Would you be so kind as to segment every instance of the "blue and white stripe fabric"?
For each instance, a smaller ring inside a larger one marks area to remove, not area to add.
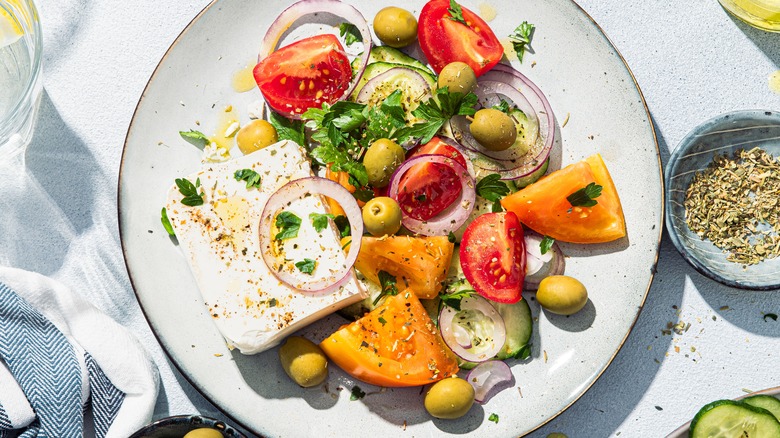
[[[0,437],[60,438],[83,437],[85,430],[93,431],[96,438],[126,437],[151,420],[157,394],[159,379],[156,367],[131,333],[101,312],[85,300],[57,282],[34,273],[0,267]],[[85,410],[91,410],[93,424],[84,424]]]

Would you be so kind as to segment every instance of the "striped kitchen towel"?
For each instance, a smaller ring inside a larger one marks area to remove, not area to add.
[[[0,267],[0,438],[12,437],[65,438],[93,435],[98,438],[126,437],[151,420],[157,395],[159,380],[157,369],[146,352],[129,331],[101,312],[87,301],[61,284],[41,275],[16,269]],[[91,415],[84,416],[87,410],[91,410]],[[92,418],[88,424],[85,418]]]

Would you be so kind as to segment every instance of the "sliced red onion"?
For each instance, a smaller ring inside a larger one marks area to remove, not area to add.
[[[469,156],[466,152],[463,145],[454,139],[447,137],[443,136],[439,136],[439,139],[443,142],[457,150],[463,157],[466,163],[467,169],[472,178],[476,178],[476,175],[473,164]]]
[[[418,164],[425,163],[436,163],[446,165],[452,168],[460,178],[462,187],[460,196],[449,206],[437,216],[427,221],[422,221],[409,216],[402,210],[402,224],[411,231],[417,234],[429,236],[436,236],[445,235],[458,229],[468,218],[474,208],[476,197],[474,178],[454,159],[440,155],[430,155],[426,154],[413,157],[405,161],[392,175],[388,188],[388,196],[397,200],[401,178],[409,169]]]
[[[350,277],[349,275],[359,253],[363,231],[362,212],[355,199],[349,191],[339,184],[326,178],[314,177],[309,177],[292,181],[284,185],[271,195],[264,208],[261,218],[259,232],[259,237],[263,259],[270,271],[281,281],[289,286],[304,292],[315,293],[329,293],[345,283]],[[286,269],[280,269],[276,266],[278,262],[272,249],[273,241],[271,234],[272,224],[279,213],[283,210],[293,201],[312,194],[317,194],[329,197],[339,203],[345,213],[350,225],[351,235],[355,237],[350,245],[345,261],[339,270],[324,278],[314,281],[309,281],[290,272]]]
[[[494,395],[507,387],[512,386],[514,378],[510,368],[505,362],[498,360],[490,360],[481,363],[469,372],[466,379],[474,387],[475,393],[475,401],[482,404],[486,402]]]
[[[360,55],[360,66],[355,74],[349,87],[339,100],[346,99],[352,92],[362,76],[369,59],[372,40],[370,29],[368,23],[360,12],[352,6],[337,0],[301,0],[284,10],[271,25],[268,29],[262,42],[257,61],[260,62],[276,50],[282,36],[296,21],[303,17],[322,12],[335,15],[356,26],[362,36],[363,51]],[[286,117],[300,119],[302,115],[296,114],[282,114]]]
[[[408,92],[413,92],[415,97],[421,99],[426,96],[431,96],[431,91],[430,86],[420,74],[407,68],[399,67],[394,67],[369,79],[359,91],[356,98],[356,102],[368,104],[370,99],[377,87],[385,83],[393,76],[403,72],[403,78],[410,82],[404,85],[404,90]],[[381,102],[372,102],[378,104]]]
[[[554,115],[548,101],[536,85],[520,73],[509,66],[498,64],[491,70],[480,77],[475,91],[483,107],[488,107],[498,103],[503,98],[509,100],[530,118],[538,121],[540,138],[536,140],[541,146],[536,154],[519,156],[511,149],[501,152],[486,151],[470,134],[468,121],[463,116],[453,117],[450,121],[451,130],[456,137],[461,138],[464,145],[471,153],[476,153],[488,157],[493,163],[488,160],[480,160],[474,165],[482,169],[501,174],[503,179],[512,180],[522,178],[536,171],[542,166],[549,155],[555,140],[555,128]]]
[[[565,269],[565,260],[563,254],[558,245],[554,242],[551,247],[545,254],[541,254],[541,249],[540,245],[543,238],[542,236],[527,229],[524,236],[526,253],[526,275],[524,281],[524,290],[537,290],[540,282],[546,277],[553,275],[560,275],[564,273]]]
[[[477,295],[461,299],[459,311],[449,306],[443,306],[439,315],[439,326],[442,337],[449,348],[460,358],[469,362],[483,362],[492,358],[500,351],[506,340],[506,329],[502,317],[493,305],[483,297]],[[463,340],[464,332],[470,341],[468,346]]]

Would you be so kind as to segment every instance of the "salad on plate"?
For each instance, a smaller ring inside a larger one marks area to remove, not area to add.
[[[485,20],[453,0],[430,0],[417,15],[398,7],[383,8],[369,24],[357,8],[337,0],[303,0],[285,9],[267,31],[252,73],[262,100],[251,109],[251,122],[230,124],[218,141],[196,130],[181,131],[182,138],[204,148],[201,170],[176,179],[161,214],[164,227],[177,239],[187,257],[211,317],[230,346],[250,355],[279,346],[280,363],[291,379],[303,387],[317,386],[328,379],[328,365],[333,364],[363,383],[385,387],[429,386],[423,406],[434,418],[458,418],[514,381],[510,366],[528,359],[534,319],[523,293],[531,293],[548,312],[570,316],[583,308],[589,296],[580,280],[565,275],[565,257],[555,241],[585,244],[609,242],[626,236],[626,226],[618,193],[602,158],[596,154],[558,170],[551,169],[549,156],[556,139],[556,119],[544,93],[507,61],[504,46]],[[335,312],[345,317],[344,324],[316,342],[294,334],[303,327]],[[523,21],[510,36],[518,62],[533,36],[534,26]],[[297,33],[299,23],[321,23],[316,32]]]

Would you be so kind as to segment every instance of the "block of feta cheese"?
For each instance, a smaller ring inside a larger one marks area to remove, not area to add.
[[[204,203],[195,207],[182,204],[184,196],[176,185],[169,189],[166,209],[179,243],[187,258],[209,313],[228,344],[246,354],[258,353],[273,347],[288,335],[341,308],[365,299],[366,293],[351,269],[349,279],[339,288],[329,294],[301,292],[281,282],[270,272],[260,253],[259,226],[261,216],[269,196],[285,184],[293,180],[313,176],[312,171],[304,150],[294,142],[282,141],[256,152],[222,163],[206,163],[202,170],[185,178],[202,192]],[[294,200],[284,211],[294,213],[301,221],[297,237],[285,240],[277,256],[291,266],[302,282],[324,277],[343,264],[346,258],[335,228],[329,227],[317,232],[310,218],[311,213],[327,213],[327,207],[320,195]],[[236,180],[236,171],[251,169],[260,176],[259,187],[247,187],[247,180]],[[294,268],[294,264],[305,259],[315,260],[314,272],[308,274]]]

